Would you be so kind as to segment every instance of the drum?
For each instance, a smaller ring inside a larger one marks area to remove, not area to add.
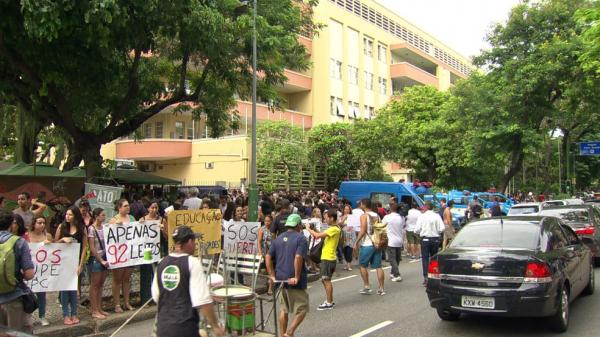
[[[229,285],[227,286],[221,286],[211,289],[212,297],[215,302],[223,304],[227,302],[226,326],[228,329],[241,331],[242,330],[253,329],[255,322],[255,304],[256,294],[249,287],[234,285]]]

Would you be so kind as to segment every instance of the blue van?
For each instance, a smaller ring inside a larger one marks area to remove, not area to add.
[[[403,184],[396,182],[364,181],[346,181],[341,183],[339,191],[339,197],[349,200],[354,208],[358,207],[358,202],[362,199],[369,198],[373,202],[381,202],[384,208],[389,207],[389,202],[391,197],[395,197],[402,203],[404,203],[410,206],[416,203],[419,207],[424,205],[423,201],[418,195],[411,191]]]

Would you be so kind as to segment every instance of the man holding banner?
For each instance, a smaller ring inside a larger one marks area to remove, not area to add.
[[[174,244],[174,252],[162,259],[158,265],[152,287],[152,297],[158,305],[156,332],[156,337],[199,337],[199,314],[205,317],[211,326],[215,336],[225,336],[225,331],[215,314],[212,300],[200,261],[192,256],[196,246],[196,240],[200,234],[194,233],[190,227],[182,225],[174,229],[172,236]]]

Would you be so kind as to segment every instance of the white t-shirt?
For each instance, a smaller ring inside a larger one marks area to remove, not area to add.
[[[213,302],[202,266],[198,258],[185,254],[170,253],[169,256],[177,257],[188,256],[189,269],[190,273],[189,290],[192,307],[197,308],[203,305],[208,304]],[[159,299],[160,290],[159,290],[157,277],[158,273],[156,273],[152,285],[152,297],[155,303],[158,303]]]
[[[379,218],[379,217],[376,212],[371,211],[366,214],[370,215],[367,218],[367,232],[363,238],[363,240],[361,246],[373,246],[372,239],[371,241],[370,235],[372,235],[372,224],[375,220]]]
[[[384,217],[381,222],[387,225],[388,241],[388,246],[398,248],[403,246],[403,239],[405,223],[404,218],[397,213],[393,212]]]
[[[418,228],[417,227],[417,221],[420,216],[423,213],[417,209],[411,208],[413,209],[410,209],[406,218],[406,230],[412,232],[416,232]]]
[[[445,225],[442,219],[439,214],[432,211],[428,210],[420,216],[417,222],[417,226],[421,237],[440,237],[440,233],[442,233],[445,229]]]
[[[202,199],[201,199],[197,197],[190,197],[184,201],[183,206],[188,210],[196,210],[200,209],[202,203]]]

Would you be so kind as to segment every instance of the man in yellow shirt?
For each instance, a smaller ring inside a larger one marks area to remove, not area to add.
[[[337,209],[329,209],[325,216],[326,223],[330,227],[323,232],[317,232],[311,229],[307,223],[306,228],[314,238],[320,238],[324,240],[322,251],[320,268],[321,272],[321,279],[325,290],[326,296],[325,302],[318,306],[317,310],[332,310],[335,304],[333,301],[333,287],[331,279],[336,267],[337,260],[336,257],[336,252],[341,234],[341,229],[337,222]]]

